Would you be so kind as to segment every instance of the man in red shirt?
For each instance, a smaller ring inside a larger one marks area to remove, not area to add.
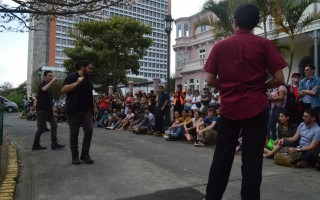
[[[259,10],[254,4],[242,4],[235,10],[233,25],[236,34],[215,44],[205,65],[204,69],[207,73],[207,85],[219,88],[221,100],[220,115],[220,122],[214,155],[210,171],[206,194],[206,200],[216,200],[221,199],[226,188],[231,170],[240,130],[242,130],[242,177],[241,198],[247,200],[256,200],[260,199],[260,188],[262,177],[263,147],[264,149],[267,128],[268,114],[268,101],[266,93],[268,88],[276,87],[284,83],[284,77],[282,69],[287,66],[279,52],[269,40],[252,34],[252,30],[259,22]],[[271,73],[273,78],[267,81],[267,71]]]

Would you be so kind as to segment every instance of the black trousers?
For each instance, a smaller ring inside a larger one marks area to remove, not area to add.
[[[155,119],[155,126],[154,131],[157,131],[161,133],[164,133],[164,116],[166,113],[166,109],[162,110],[161,109],[161,108],[156,107],[156,111],[154,112],[156,112]]]
[[[69,125],[70,133],[70,147],[73,159],[79,156],[78,143],[78,139],[80,128],[81,126],[83,129],[84,135],[82,145],[82,155],[89,155],[89,153],[91,142],[93,131],[93,114],[90,112],[74,112],[76,113],[68,114],[67,116]]]
[[[51,128],[51,137],[52,143],[56,142],[57,140],[57,123],[55,118],[53,112],[43,111],[37,111],[37,129],[34,140],[34,144],[32,145],[39,145],[41,136],[43,132],[45,132],[47,128],[47,120],[50,124]]]
[[[263,151],[265,144],[267,127],[268,113],[268,108],[266,110],[251,118],[239,120],[234,120],[228,119],[222,116],[220,117],[219,128],[215,150],[209,176],[206,192],[206,200],[218,200],[222,199],[224,193],[228,182],[234,158],[236,146],[238,145],[238,139],[240,131],[242,130],[242,164],[241,168],[242,172],[242,177],[241,196],[243,200],[260,200],[260,187],[262,178]]]

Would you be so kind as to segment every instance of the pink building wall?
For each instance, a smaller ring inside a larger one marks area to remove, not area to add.
[[[176,55],[175,68],[175,75],[176,85],[181,84],[185,90],[189,88],[193,90],[199,89],[201,91],[206,85],[206,74],[203,69],[205,62],[211,51],[215,42],[213,34],[212,28],[208,26],[204,27],[198,27],[194,32],[192,25],[196,21],[200,18],[209,16],[216,17],[213,13],[209,12],[201,12],[196,14],[189,17],[185,17],[175,20],[176,30],[176,42],[173,46]],[[185,30],[186,27],[189,30]]]

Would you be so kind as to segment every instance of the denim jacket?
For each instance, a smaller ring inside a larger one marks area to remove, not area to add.
[[[305,78],[301,80],[299,86],[299,90],[297,91],[301,92],[303,90],[313,90],[311,89],[315,86],[318,86],[316,93],[316,95],[310,95],[311,99],[311,106],[312,108],[319,107],[320,105],[320,95],[319,97],[320,91],[320,79],[317,77],[313,76],[310,80],[307,88],[307,78]]]

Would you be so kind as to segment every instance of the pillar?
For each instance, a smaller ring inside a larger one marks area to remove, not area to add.
[[[153,88],[155,95],[157,95],[159,84],[160,86],[160,79],[158,78],[153,78]]]
[[[113,86],[109,86],[108,94],[111,95],[113,94]]]
[[[128,87],[129,93],[130,91],[133,95],[133,86],[134,82],[133,81],[129,81],[128,83]]]

